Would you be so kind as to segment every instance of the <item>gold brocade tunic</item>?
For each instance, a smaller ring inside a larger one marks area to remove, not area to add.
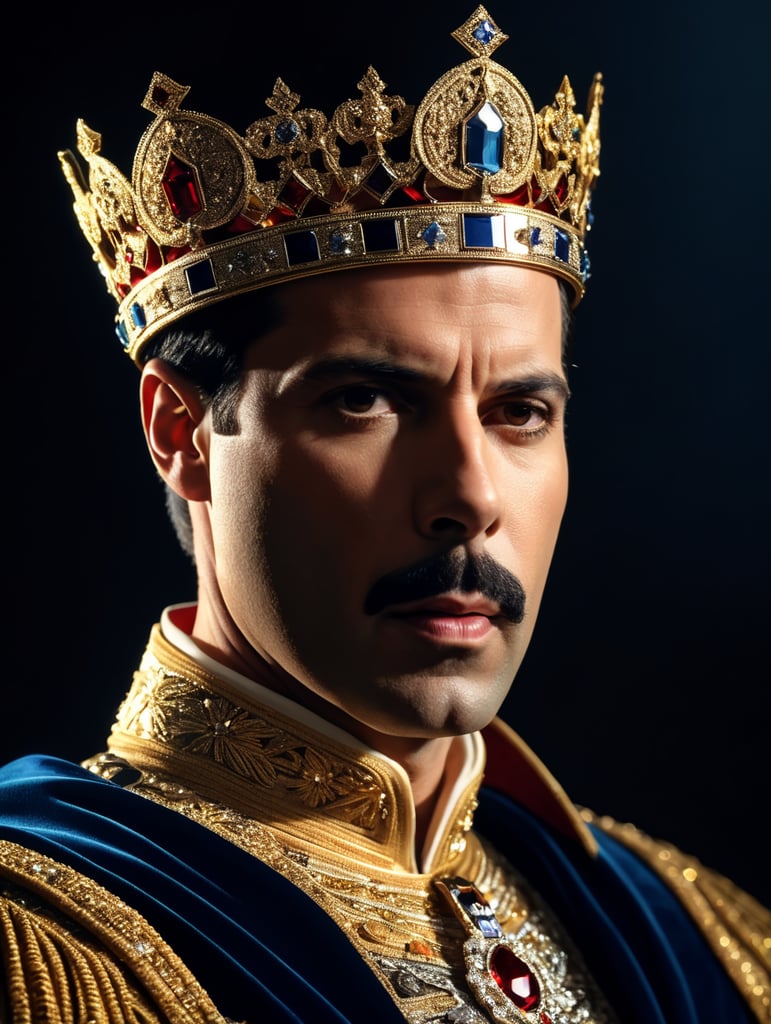
[[[420,862],[416,863],[414,812],[409,782],[402,768],[299,706],[210,661],[165,615],[163,629],[156,627],[112,731],[106,752],[85,763],[107,779],[130,767],[136,780],[127,787],[192,819],[247,851],[301,888],[336,922],[391,996],[407,1023],[617,1024],[616,1018],[554,915],[516,870],[470,828],[485,765],[485,747],[479,735],[456,739],[445,784]],[[13,883],[0,907],[0,931],[9,943],[11,1001],[20,1008],[13,1024],[36,1020],[33,1003],[46,1008],[46,1021],[68,1023],[66,1012],[81,997],[92,1007],[94,1021],[224,1020],[184,963],[184,950],[170,950],[147,922],[108,893],[60,865],[4,843],[0,846]],[[472,884],[487,903],[516,962],[538,979],[539,1002],[533,1009],[506,996],[487,970],[480,970],[467,918],[447,896],[446,881],[459,878]],[[584,821],[557,784],[517,738],[500,725],[539,808],[594,855],[596,844]],[[760,1021],[768,1006],[768,977],[757,958],[748,962],[755,939],[739,942],[721,926],[712,943],[726,955],[741,947],[736,976],[755,982],[755,1009]],[[647,837],[603,820],[646,856]],[[658,844],[649,856],[669,869],[680,855],[669,847],[666,866]],[[20,992],[30,982],[30,957],[35,961],[37,996]],[[83,908],[83,892],[93,893]]]
[[[507,935],[516,937],[545,983],[544,999],[556,1022],[611,1022],[610,1014],[577,956],[549,913],[514,870],[470,830],[484,765],[484,750],[479,736],[456,741],[454,776],[447,781],[419,871],[416,863],[414,809],[409,781],[401,768],[305,710],[220,668],[217,675],[167,642],[157,628],[110,736],[108,754],[90,763],[94,769],[107,774],[128,764],[143,775],[131,788],[181,811],[269,864],[305,891],[336,921],[394,998],[406,1020],[415,1024],[451,1019],[476,1024],[489,1022],[467,985],[463,949],[467,933],[434,884],[434,879],[459,876],[472,881],[487,897]],[[512,1008],[502,1019],[523,1020]]]

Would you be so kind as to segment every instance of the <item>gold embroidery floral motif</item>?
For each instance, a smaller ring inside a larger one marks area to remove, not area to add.
[[[307,808],[324,808],[339,818],[369,832],[374,832],[387,815],[384,794],[375,777],[360,765],[340,759],[314,748],[292,733],[219,695],[164,667],[148,652],[135,677],[133,687],[119,710],[116,726],[123,733],[143,739],[151,738],[178,752],[213,762],[243,779],[267,789],[280,788],[288,798]]]

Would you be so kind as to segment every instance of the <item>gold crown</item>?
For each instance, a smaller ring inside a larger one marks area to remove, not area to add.
[[[491,55],[507,38],[481,5],[452,36],[474,56],[439,78],[416,108],[386,93],[386,86],[371,66],[358,85],[361,97],[343,102],[329,119],[318,110],[299,107],[300,98],[278,78],[266,105],[273,113],[250,124],[243,137],[218,119],[180,108],[189,89],[155,72],[142,106],[156,116],[142,136],[134,160],[131,184],[101,153],[101,135],[78,120],[77,147],[88,166],[88,183],[72,151],[58,153],[75,198],[74,209],[110,292],[118,300],[117,333],[130,357],[139,364],[149,339],[176,320],[210,304],[261,287],[309,275],[365,265],[431,261],[486,261],[535,265],[566,279],[574,288],[574,305],[582,298],[589,272],[585,238],[591,223],[590,195],[599,171],[599,116],[603,87],[600,74],[592,82],[586,116],[576,113],[572,86],[564,76],[553,105],[536,112],[523,86],[508,70],[491,60]],[[365,156],[352,161],[351,152],[364,146]],[[401,141],[404,159],[392,155]]]

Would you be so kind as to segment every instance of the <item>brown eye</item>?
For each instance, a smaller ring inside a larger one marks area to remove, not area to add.
[[[518,399],[494,405],[483,414],[483,421],[486,425],[512,428],[512,435],[523,440],[534,438],[547,430],[553,421],[553,414],[548,406],[531,399]]]
[[[503,412],[506,422],[514,426],[523,426],[533,425],[535,421],[543,418],[543,414],[537,409],[530,405],[522,403],[508,403],[503,408]]]
[[[343,387],[336,392],[332,397],[335,407],[343,414],[351,418],[374,418],[395,412],[395,403],[392,396],[378,387],[365,384],[357,384]]]
[[[340,396],[340,401],[343,408],[348,412],[361,414],[371,411],[379,395],[378,391],[372,388],[364,386],[358,386],[346,389]]]

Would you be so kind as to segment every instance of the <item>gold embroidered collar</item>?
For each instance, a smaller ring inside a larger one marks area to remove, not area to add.
[[[253,694],[226,670],[216,675],[209,668],[168,640],[156,624],[131,687],[120,708],[108,742],[108,751],[144,772],[156,772],[194,790],[204,799],[223,804],[248,817],[266,821],[296,838],[300,831],[308,842],[344,847],[347,855],[369,866],[415,872],[414,810],[409,780],[400,766],[291,702],[272,693],[264,702],[265,689],[254,683]],[[434,836],[432,861],[444,862],[462,847],[471,823],[484,765],[484,748],[480,737],[467,738],[467,762],[459,782],[451,786],[438,834]]]
[[[415,812],[409,780],[401,766],[294,702],[221,665],[202,652],[181,626],[192,605],[166,609],[161,623],[155,626],[130,690],[120,708],[109,739],[108,750],[141,770],[171,779],[207,800],[229,807],[248,818],[270,822],[278,832],[329,848],[339,848],[370,869],[432,872],[463,850],[484,773],[495,776],[499,764],[505,763],[507,777],[517,781],[516,798],[543,819],[575,838],[592,854],[595,843],[578,812],[554,778],[514,732],[498,720],[484,734],[457,738],[454,777],[446,781],[420,866],[415,860]],[[493,750],[492,762],[486,765],[487,749]]]

